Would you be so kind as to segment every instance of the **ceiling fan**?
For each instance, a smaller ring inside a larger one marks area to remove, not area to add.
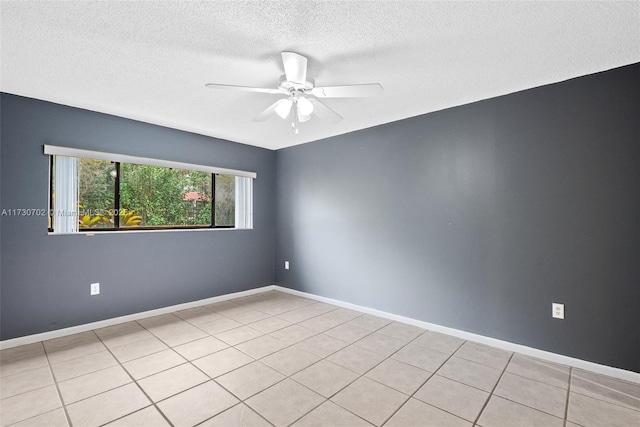
[[[252,92],[281,95],[286,95],[286,98],[279,99],[251,120],[258,122],[262,122],[274,116],[278,116],[283,119],[291,118],[291,124],[294,131],[298,135],[297,124],[308,121],[313,115],[333,123],[340,122],[343,118],[317,98],[335,98],[368,97],[377,96],[383,91],[383,87],[377,83],[320,87],[315,85],[314,80],[307,77],[307,58],[297,53],[291,52],[281,52],[285,75],[280,77],[278,87],[273,89],[210,83],[205,86],[216,89],[231,89]]]

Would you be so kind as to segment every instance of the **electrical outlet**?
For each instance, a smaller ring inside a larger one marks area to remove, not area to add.
[[[553,318],[564,319],[564,304],[556,303],[552,303],[552,316]]]
[[[290,268],[289,261],[285,261],[284,264],[284,268],[287,270],[291,269]]]
[[[100,294],[100,284],[98,283],[92,283],[90,286],[91,291],[91,295],[96,295]]]

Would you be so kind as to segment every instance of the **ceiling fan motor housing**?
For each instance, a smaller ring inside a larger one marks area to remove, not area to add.
[[[282,75],[279,80],[279,84],[278,86],[283,92],[287,93],[291,93],[294,91],[299,91],[303,92],[312,90],[315,86],[315,83],[313,79],[306,80],[304,84],[293,82],[287,80],[286,75]]]

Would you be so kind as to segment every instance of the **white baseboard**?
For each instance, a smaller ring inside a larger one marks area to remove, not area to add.
[[[47,340],[114,325],[178,311],[227,300],[276,289],[274,285],[269,285],[264,287],[223,295],[195,301],[132,314],[76,326],[56,330],[2,341],[0,341],[0,350]]]
[[[0,350],[56,338],[136,320],[142,319],[168,313],[268,291],[274,290],[323,302],[412,325],[425,329],[450,335],[475,342],[557,363],[640,384],[640,373],[612,367],[533,348],[476,334],[442,326],[382,311],[325,297],[320,296],[275,285],[269,285],[263,287],[166,307],[100,321],[38,334],[0,341]]]
[[[577,368],[612,377],[635,383],[640,383],[640,373],[612,367],[554,353],[488,337],[438,325],[366,307],[291,289],[275,285],[273,289],[283,292],[327,303],[408,324],[432,331],[442,333],[483,344],[560,364]]]

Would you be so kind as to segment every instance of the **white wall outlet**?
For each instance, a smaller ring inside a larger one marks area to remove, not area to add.
[[[287,270],[291,269],[290,268],[289,261],[284,261],[284,268]]]
[[[552,303],[552,316],[553,318],[564,319],[564,304],[556,303]]]
[[[91,291],[91,295],[96,295],[100,294],[100,284],[98,283],[92,283],[90,286]]]

